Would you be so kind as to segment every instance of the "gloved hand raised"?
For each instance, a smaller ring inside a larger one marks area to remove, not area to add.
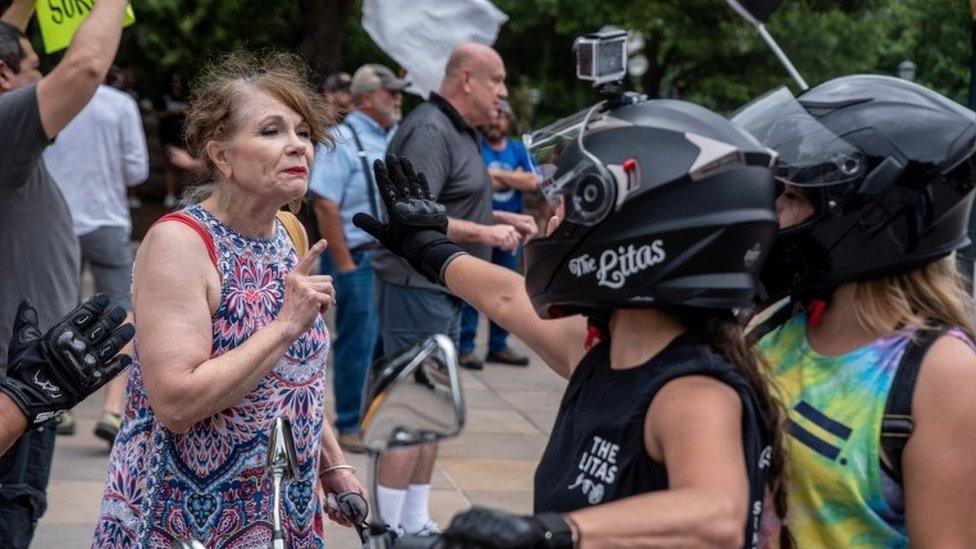
[[[447,542],[446,546],[475,547],[490,549],[570,549],[574,546],[572,532],[566,520],[559,513],[542,513],[532,516],[519,516],[500,510],[476,506],[455,516],[443,536]]]
[[[374,163],[374,173],[379,192],[386,206],[389,221],[385,223],[366,213],[357,213],[353,219],[355,225],[373,236],[391,252],[406,259],[412,267],[433,283],[443,284],[443,270],[450,261],[465,252],[446,236],[448,221],[445,208],[432,198],[425,175],[416,173],[408,159],[387,155],[386,164],[379,160]]]
[[[119,307],[109,308],[111,300],[99,293],[70,313],[42,336],[38,328],[37,313],[27,300],[22,301],[17,312],[8,353],[7,377],[0,381],[0,390],[11,398],[27,417],[30,424],[42,423],[71,408],[113,378],[131,363],[130,356],[117,354],[136,333],[132,324],[120,325],[125,318],[125,311]]]

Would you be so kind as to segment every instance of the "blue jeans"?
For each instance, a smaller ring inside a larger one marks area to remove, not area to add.
[[[473,354],[475,345],[474,341],[477,333],[479,312],[466,303],[462,304],[459,354]],[[490,322],[488,352],[495,353],[504,350],[507,346],[508,331],[493,322]],[[492,263],[516,271],[518,263],[518,252],[512,252],[493,247],[492,254]]]
[[[38,521],[45,511],[47,506],[46,491],[53,457],[56,428],[54,422],[49,422],[38,429],[28,430],[18,440],[0,459],[0,547],[7,548],[26,549],[29,545]]]
[[[333,346],[333,385],[337,416],[336,427],[339,433],[353,431],[358,428],[363,387],[370,366],[378,349],[379,315],[374,298],[375,275],[370,260],[374,250],[352,251],[352,257],[358,266],[352,271],[343,273],[336,270],[329,255],[324,253],[321,260],[321,272],[332,274],[336,295],[336,325],[337,337]]]

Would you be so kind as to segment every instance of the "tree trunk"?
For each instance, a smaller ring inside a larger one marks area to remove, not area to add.
[[[312,69],[325,76],[342,68],[345,30],[355,0],[302,0],[303,11],[307,14],[306,27],[298,48],[300,53],[306,58]]]

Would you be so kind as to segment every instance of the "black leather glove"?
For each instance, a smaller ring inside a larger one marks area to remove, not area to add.
[[[559,513],[542,513],[532,516],[519,516],[500,510],[476,506],[455,516],[443,536],[448,547],[480,548],[489,549],[571,549],[573,545],[572,531],[564,518]]]
[[[7,377],[0,381],[0,390],[11,398],[27,417],[30,424],[42,423],[69,409],[108,382],[131,363],[130,356],[118,354],[121,349],[136,333],[131,323],[120,326],[127,313],[120,307],[109,308],[111,300],[99,293],[70,313],[42,336],[38,328],[37,312],[26,299],[21,303],[17,312],[8,353]]]
[[[375,179],[381,196],[386,206],[389,219],[387,224],[366,213],[357,213],[353,219],[355,225],[373,236],[391,252],[406,259],[412,267],[433,283],[443,284],[443,270],[450,261],[465,252],[446,236],[448,221],[444,207],[435,201],[431,194],[425,176],[421,173],[417,175],[408,159],[387,155],[386,164],[378,160],[374,163]]]

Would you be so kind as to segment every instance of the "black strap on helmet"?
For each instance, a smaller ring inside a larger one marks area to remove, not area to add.
[[[903,484],[901,463],[903,451],[914,429],[912,414],[912,398],[920,369],[926,355],[933,344],[946,333],[947,328],[940,327],[930,329],[920,330],[909,341],[895,373],[893,382],[887,398],[881,429],[881,445],[888,462],[881,458],[881,466],[888,475],[899,484]]]

